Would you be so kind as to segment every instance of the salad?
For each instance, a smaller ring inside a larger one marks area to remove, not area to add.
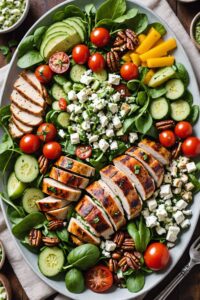
[[[38,27],[32,34],[24,38],[18,48],[18,66],[22,71],[14,82],[9,105],[0,108],[0,125],[4,132],[0,146],[0,167],[5,188],[0,197],[8,204],[7,214],[13,226],[12,233],[31,251],[38,254],[38,266],[43,276],[54,277],[61,273],[67,289],[74,293],[81,293],[87,288],[99,293],[107,291],[112,287],[126,288],[135,294],[145,286],[145,278],[150,273],[165,269],[169,265],[170,255],[170,248],[175,247],[183,231],[189,228],[192,211],[190,207],[194,194],[200,190],[200,184],[198,180],[200,165],[192,160],[200,154],[200,139],[194,135],[193,126],[199,118],[199,106],[193,103],[193,97],[188,88],[189,82],[189,75],[184,65],[176,61],[174,52],[177,46],[175,38],[165,38],[166,30],[162,24],[156,23],[149,24],[148,18],[135,7],[128,9],[125,0],[106,0],[97,8],[92,4],[86,5],[83,10],[72,4],[67,5],[52,16],[52,23],[47,26]]]

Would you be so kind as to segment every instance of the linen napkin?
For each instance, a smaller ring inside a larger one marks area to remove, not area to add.
[[[9,232],[3,219],[3,214],[0,208],[0,237],[3,241],[5,245],[7,256],[14,270],[26,293],[28,297],[32,300],[42,300],[47,298],[51,295],[55,294],[55,291],[48,286],[39,279],[30,268],[23,259],[20,253],[16,248],[14,241]],[[198,51],[193,44],[185,30],[176,16],[170,7],[166,0],[135,0],[140,4],[142,4],[150,8],[154,11],[165,20],[167,20],[168,24],[173,30],[175,29],[176,34],[181,42],[187,53],[193,66],[199,85],[200,83],[200,71],[199,67],[200,63],[200,56]],[[6,74],[8,68],[7,66],[0,70],[0,89]],[[57,295],[53,300],[68,300],[70,299],[61,295]],[[15,255],[13,255],[13,249],[15,249]]]

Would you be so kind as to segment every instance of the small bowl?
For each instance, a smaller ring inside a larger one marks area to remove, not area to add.
[[[11,286],[7,278],[2,274],[0,274],[0,282],[3,286],[5,288],[6,294],[7,295],[6,300],[11,300],[12,298],[12,291]]]
[[[6,257],[5,252],[5,250],[2,242],[0,239],[0,247],[2,250],[2,257],[0,261],[0,271],[3,266],[5,261],[5,255]]]
[[[196,47],[200,50],[200,44],[196,42],[198,41],[195,40],[194,31],[195,25],[198,20],[200,20],[200,11],[193,19],[190,26],[190,36],[192,40]]]
[[[23,22],[27,15],[30,7],[30,0],[25,0],[26,3],[25,8],[21,16],[16,23],[15,23],[10,27],[6,29],[0,30],[0,34],[4,34],[10,32],[14,30],[18,27],[19,27],[22,22]]]
[[[190,3],[195,2],[200,0],[178,0],[179,2]]]

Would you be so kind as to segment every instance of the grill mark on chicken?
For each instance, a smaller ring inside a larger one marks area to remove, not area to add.
[[[123,192],[125,196],[127,196],[133,188],[130,182],[127,177],[123,177],[121,180],[120,178],[117,180],[115,180],[115,183],[120,187]],[[117,175],[117,172],[116,173]]]

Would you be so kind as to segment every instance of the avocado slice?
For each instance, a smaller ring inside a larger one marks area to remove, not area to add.
[[[70,41],[69,36],[66,34],[61,34],[61,33],[59,34],[50,36],[48,40],[47,38],[47,41],[44,46],[43,49],[42,53],[41,53],[44,58],[44,59],[48,60],[52,54],[53,54],[58,51],[62,51],[65,52],[69,50],[73,46]],[[42,44],[41,47],[42,49]]]
[[[78,23],[73,20],[70,20],[70,18],[62,21],[64,22],[64,23],[71,27],[77,32],[80,37],[82,43],[85,39],[85,33],[82,28]]]
[[[80,38],[77,32],[73,28],[68,26],[67,24],[63,23],[63,25],[61,26],[59,25],[55,26],[48,30],[45,36],[46,36],[46,38],[53,34],[59,33],[68,34],[70,36],[73,43],[76,44],[80,43]]]
[[[166,67],[164,68],[163,68],[156,72],[151,79],[148,84],[148,86],[154,88],[161,85],[162,84],[168,80],[175,74],[175,70],[171,67]]]

